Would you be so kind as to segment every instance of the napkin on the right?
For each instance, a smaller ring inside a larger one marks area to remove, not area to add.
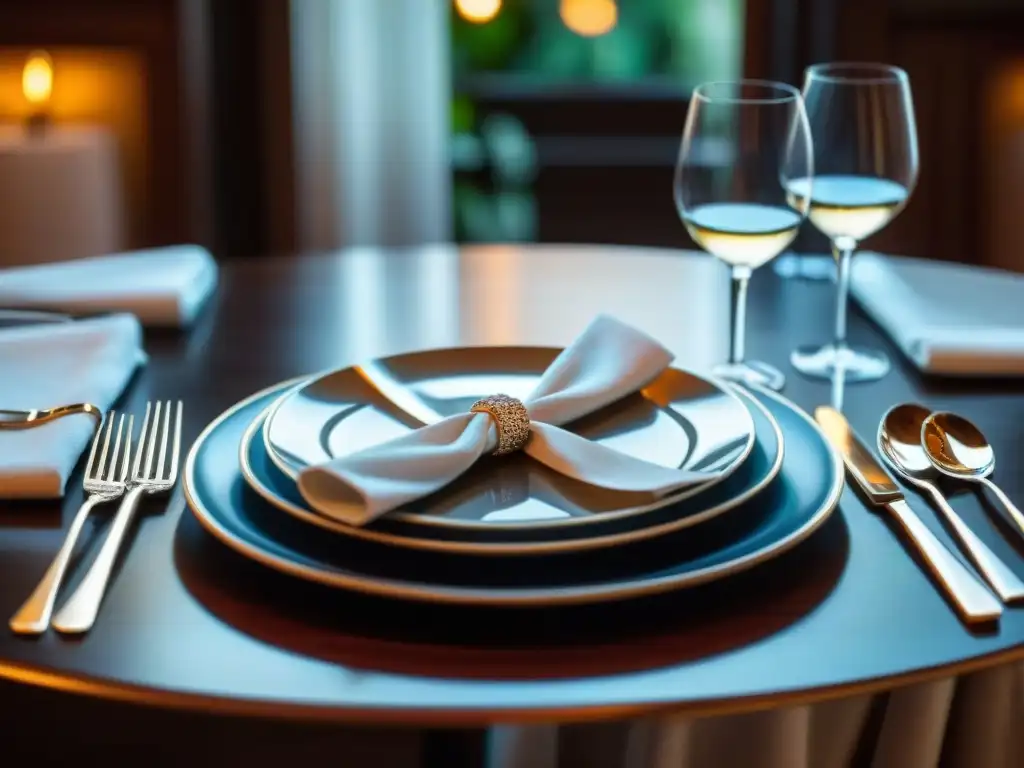
[[[991,268],[861,252],[852,261],[851,293],[863,309],[890,337],[920,370],[930,373],[955,376],[973,376],[1024,375],[1024,275]]]

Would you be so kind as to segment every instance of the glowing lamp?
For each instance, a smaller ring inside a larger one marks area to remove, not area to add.
[[[560,7],[560,16],[563,22],[569,30],[583,37],[598,37],[606,34],[616,27],[618,19],[618,10],[615,0],[561,0]]]
[[[25,99],[33,108],[28,120],[28,126],[31,132],[38,132],[43,130],[49,121],[47,109],[52,92],[53,78],[53,65],[50,56],[44,51],[34,51],[28,58],[24,66],[22,76],[22,89]]]
[[[473,23],[482,24],[490,21],[496,17],[502,6],[502,0],[455,0],[455,7],[460,16],[466,20]]]

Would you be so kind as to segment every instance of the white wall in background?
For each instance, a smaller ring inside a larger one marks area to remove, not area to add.
[[[314,250],[353,245],[409,245],[450,240],[451,176],[449,149],[451,92],[449,59],[448,6],[446,0],[292,0],[292,43],[295,114],[297,225],[300,248]]]

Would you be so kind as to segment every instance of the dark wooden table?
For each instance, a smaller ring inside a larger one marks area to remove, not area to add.
[[[622,718],[669,710],[705,715],[819,700],[967,671],[1024,657],[1024,609],[1009,609],[998,627],[967,631],[900,543],[892,528],[846,490],[838,514],[798,550],[748,574],[690,593],[617,608],[488,615],[390,605],[296,582],[245,562],[206,535],[186,510],[180,493],[142,519],[93,632],[79,641],[50,634],[33,641],[0,632],[0,714],[28,725],[5,733],[5,754],[57,754],[70,742],[98,748],[117,743],[121,755],[151,758],[154,741],[167,761],[239,758],[242,743],[257,762],[338,742],[340,723],[348,723],[348,757],[376,760],[382,738],[393,755],[417,754],[419,726],[482,727],[493,723]],[[181,397],[186,403],[188,441],[222,410],[254,391],[291,377],[377,355],[457,344],[566,343],[598,312],[609,312],[654,334],[679,353],[681,364],[701,369],[725,356],[728,306],[725,270],[707,256],[624,248],[508,246],[384,253],[372,251],[226,264],[215,303],[190,333],[147,336],[151,361],[126,394],[125,406],[136,407],[148,397]],[[898,401],[918,401],[968,414],[989,433],[1000,458],[999,478],[1010,496],[1024,498],[1024,382],[946,382],[919,377],[868,321],[853,313],[851,340],[884,346],[894,358],[894,371],[881,382],[846,387],[844,409],[856,429],[870,438],[884,409]],[[833,398],[829,383],[803,380],[787,366],[788,351],[799,343],[826,339],[832,321],[832,284],[780,280],[766,268],[752,282],[748,351],[788,370],[787,395],[806,410]],[[44,571],[81,496],[75,490],[63,505],[0,504],[0,615],[12,614]],[[978,534],[1024,575],[1024,546],[976,494],[964,492],[952,501]],[[63,725],[63,739],[32,739],[57,717]],[[946,536],[922,500],[915,503],[931,526]],[[184,732],[206,745],[198,752],[184,746]],[[369,723],[395,734],[365,733]]]

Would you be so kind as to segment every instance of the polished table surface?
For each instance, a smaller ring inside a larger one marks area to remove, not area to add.
[[[84,694],[202,710],[415,725],[610,718],[667,710],[709,714],[816,700],[973,670],[1024,656],[1024,608],[1009,609],[998,626],[967,630],[900,543],[895,531],[847,489],[831,522],[796,550],[749,573],[688,593],[608,608],[491,612],[403,606],[303,584],[246,562],[209,537],[186,509],[180,492],[142,518],[92,634],[72,641],[51,633],[34,640],[0,632],[0,675],[13,681]],[[190,333],[147,335],[148,362],[123,401],[135,409],[148,398],[182,398],[186,405],[186,438],[190,441],[220,412],[254,391],[296,376],[382,354],[460,344],[565,344],[599,312],[610,313],[655,335],[677,353],[680,365],[702,370],[724,357],[727,345],[728,291],[726,269],[705,255],[629,248],[492,246],[461,249],[438,247],[388,253],[374,250],[224,264],[219,295]],[[851,341],[881,345],[892,354],[895,368],[883,381],[836,390],[827,382],[803,380],[787,365],[788,350],[800,343],[825,339],[831,326],[832,284],[781,280],[766,269],[754,276],[747,351],[788,371],[786,395],[807,411],[840,395],[853,427],[870,440],[886,408],[904,400],[965,413],[986,429],[1000,456],[998,478],[1011,496],[1024,499],[1024,382],[943,382],[919,376],[872,325],[855,312],[851,320]],[[76,489],[63,505],[0,503],[0,614],[12,615],[43,573],[81,496]],[[952,502],[984,540],[1024,576],[1024,545],[978,495],[962,492]],[[911,501],[940,536],[948,538],[922,500]]]

